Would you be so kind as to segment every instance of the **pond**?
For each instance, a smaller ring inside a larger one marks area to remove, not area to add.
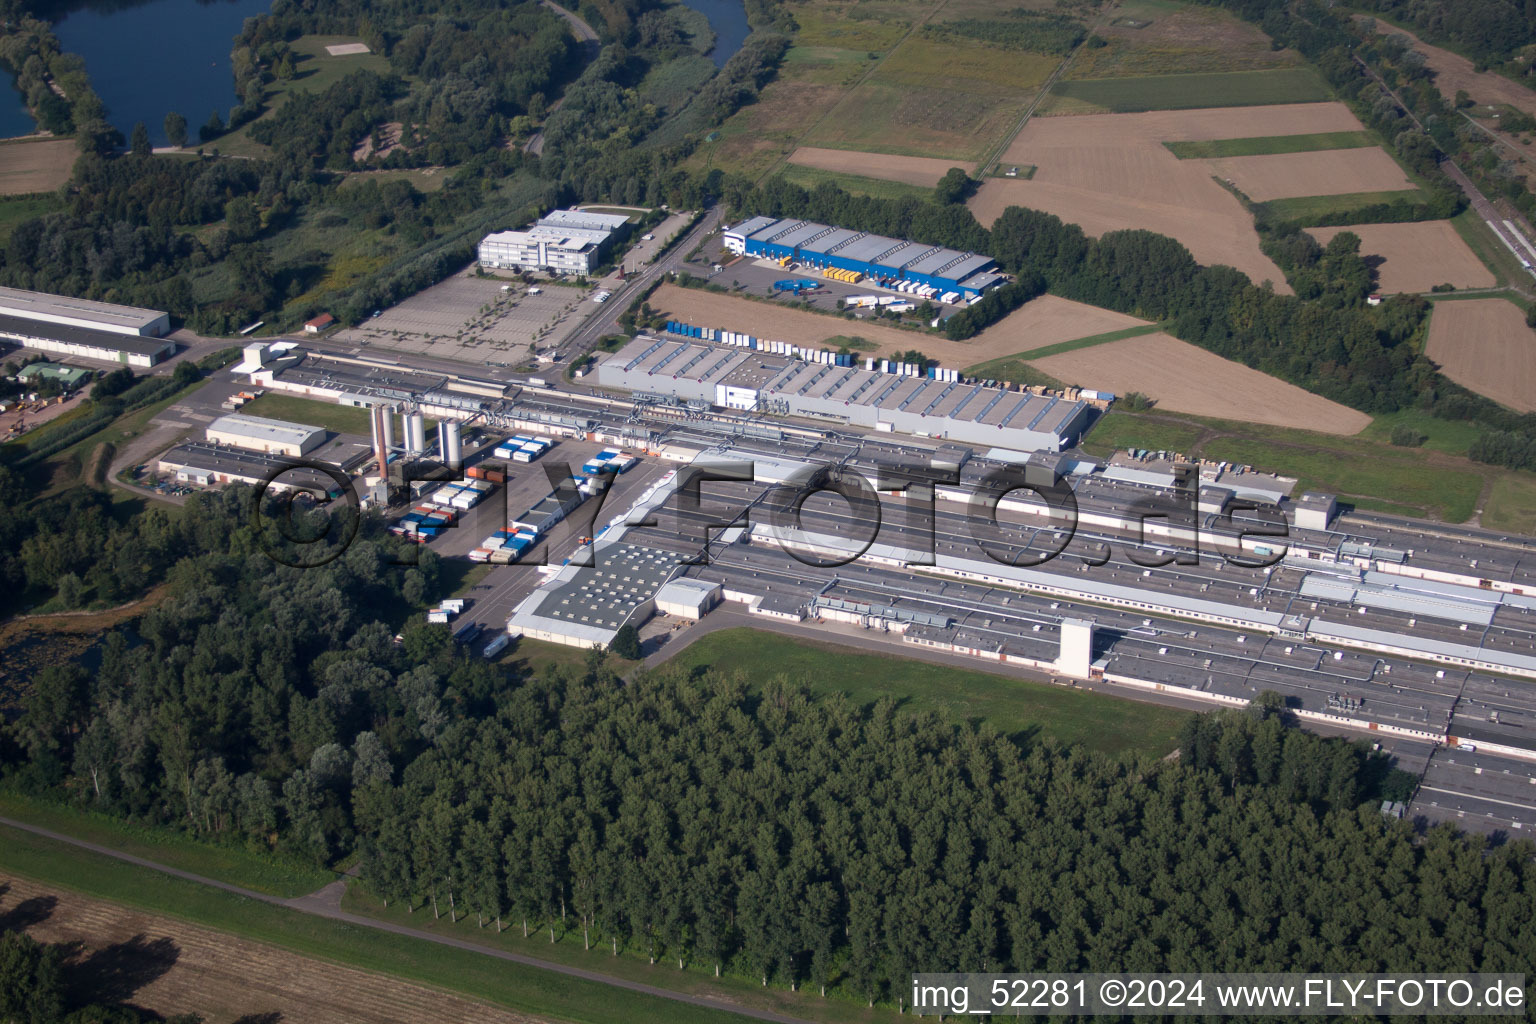
[[[215,108],[223,119],[237,102],[229,52],[245,18],[267,12],[271,0],[158,0],[125,4],[108,0],[53,11],[54,29],[65,51],[82,56],[94,88],[107,106],[111,122],[128,137],[135,123],[143,120],[155,145],[167,145],[162,125],[166,114],[174,110],[186,117],[192,141]],[[0,103],[0,127],[4,126],[4,103]]]
[[[721,66],[740,49],[751,29],[742,0],[681,0],[686,6],[705,15],[716,37],[715,47],[708,56],[717,66]]]

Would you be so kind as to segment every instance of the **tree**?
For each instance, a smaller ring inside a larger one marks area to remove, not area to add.
[[[616,633],[609,646],[609,651],[619,657],[629,660],[640,660],[643,656],[642,648],[639,637],[638,631],[632,624],[625,624]]]
[[[964,169],[952,166],[941,178],[935,188],[935,197],[940,203],[947,204],[962,203],[974,193],[978,183],[970,177]]]
[[[173,111],[166,115],[163,124],[163,130],[171,146],[181,148],[186,144],[188,137],[188,127],[186,119],[182,114]]]
[[[223,120],[218,111],[214,110],[199,131],[199,139],[205,143],[223,134],[225,128]]]
[[[130,150],[134,157],[148,157],[152,151],[152,145],[146,125],[141,121],[135,123],[131,133]]]

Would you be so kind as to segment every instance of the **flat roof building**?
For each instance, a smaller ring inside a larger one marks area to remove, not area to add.
[[[593,566],[566,565],[551,582],[539,588],[518,606],[508,623],[508,629],[536,639],[577,647],[606,648],[623,625],[642,625],[654,613],[657,594],[679,570],[682,556],[675,552],[620,542],[598,545],[593,552]]]
[[[17,342],[26,348],[60,355],[148,368],[175,353],[175,342],[158,337],[82,327],[46,319],[32,318],[15,313],[9,306],[0,305],[0,336]]]
[[[287,456],[248,451],[201,442],[190,442],[170,449],[159,458],[156,466],[160,472],[172,475],[178,482],[204,486],[213,486],[241,483],[265,488],[274,493],[301,492],[321,500],[338,497],[340,493],[337,482],[324,472],[304,466],[296,466]]]
[[[713,345],[705,341],[641,336],[598,365],[595,376],[601,386],[707,402],[722,408],[803,417],[876,429],[1028,451],[1056,452],[1075,444],[1092,420],[1093,409],[1083,401],[923,377],[901,376],[863,368],[811,361],[755,349]]]
[[[988,256],[789,218],[755,217],[723,231],[723,247],[735,253],[778,260],[792,259],[809,268],[854,271],[885,284],[908,281],[946,293],[951,291],[970,299],[1003,281],[995,271],[995,261]]]
[[[132,336],[159,337],[169,332],[169,315],[161,311],[0,286],[0,315]]]
[[[212,443],[266,453],[297,457],[305,454],[324,443],[326,433],[323,429],[306,425],[242,414],[229,414],[213,421],[206,430],[206,439]]]
[[[554,210],[527,229],[497,232],[486,236],[479,245],[478,258],[481,266],[499,269],[524,270],[545,270],[560,274],[588,274],[599,266],[614,240],[623,234],[628,224],[628,217],[577,210]]]

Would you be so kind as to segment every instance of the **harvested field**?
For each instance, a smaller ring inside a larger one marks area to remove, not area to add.
[[[1417,187],[1386,151],[1377,147],[1219,158],[1204,163],[1209,172],[1231,181],[1251,199],[1257,202],[1280,199],[1365,192],[1412,190]]]
[[[665,284],[649,299],[651,306],[692,324],[741,330],[749,323],[755,336],[798,344],[815,345],[837,335],[864,337],[876,347],[860,350],[860,356],[879,356],[916,349],[945,366],[957,368],[1092,335],[1144,324],[1140,319],[1049,295],[1040,296],[969,341],[952,341],[940,336],[904,330],[869,321],[851,320],[719,293]]]
[[[1128,315],[1047,294],[1038,297],[967,342],[958,343],[979,362],[1008,355],[1033,351],[1060,343],[1144,325],[1148,323]]]
[[[28,139],[9,142],[0,146],[0,195],[17,195],[50,192],[58,188],[68,180],[79,150],[72,139]]]
[[[968,174],[974,174],[976,165],[972,162],[920,157],[888,155],[846,150],[801,146],[788,157],[790,163],[829,171],[883,179],[931,188],[953,167],[960,167]]]
[[[1034,164],[1037,169],[1031,180],[989,179],[969,204],[982,224],[989,224],[1009,205],[1022,205],[1053,213],[1095,235],[1128,228],[1147,229],[1177,238],[1203,265],[1226,264],[1241,270],[1256,283],[1271,280],[1278,292],[1289,293],[1282,271],[1260,251],[1251,217],[1234,196],[1212,179],[1210,167],[1204,161],[1180,160],[1162,143],[1235,138],[1250,134],[1258,122],[1269,135],[1297,135],[1361,130],[1361,125],[1342,103],[1272,105],[1258,110],[1244,107],[1032,119],[1001,158],[1005,164]]]
[[[1378,271],[1380,291],[1388,293],[1425,292],[1440,284],[1449,283],[1459,288],[1488,288],[1497,284],[1494,276],[1475,255],[1448,220],[1434,221],[1357,225],[1308,229],[1323,246],[1341,231],[1352,231],[1361,238],[1361,255],[1381,257]]]
[[[1372,422],[1367,415],[1312,394],[1303,389],[1160,333],[1094,346],[1031,361],[1032,366],[1065,382],[1120,393],[1138,391],[1154,399],[1160,410],[1346,435],[1358,433]]]
[[[1453,381],[1520,412],[1536,412],[1536,331],[1526,326],[1521,309],[1504,299],[1490,298],[1436,303],[1432,312],[1426,355],[1440,366],[1443,373]]]
[[[214,1024],[242,1020],[280,1020],[286,1024],[393,1024],[398,1021],[450,1024],[466,1021],[535,1024],[537,1019],[365,971],[323,962],[228,934],[79,895],[17,877],[0,877],[0,909],[25,924],[24,931],[42,942],[80,942],[83,951],[72,961],[71,974],[81,985],[95,985],[102,998],[127,1001],[165,1016],[196,1012]]]

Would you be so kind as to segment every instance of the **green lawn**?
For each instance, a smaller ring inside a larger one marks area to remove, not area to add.
[[[1124,448],[1169,449],[1208,459],[1229,461],[1299,479],[1295,492],[1315,489],[1333,493],[1358,508],[1460,523],[1473,516],[1485,479],[1502,477],[1506,472],[1468,461],[1464,455],[1476,431],[1461,423],[1440,421],[1412,411],[1381,417],[1359,435],[1350,437],[1175,414],[1137,414],[1115,411],[1103,417],[1090,432],[1083,448],[1099,456]],[[1387,442],[1392,426],[1408,423],[1430,438],[1423,448],[1395,447]]]
[[[1516,258],[1494,235],[1480,215],[1470,207],[1450,219],[1452,226],[1480,260],[1494,275],[1499,285],[1506,285],[1513,281],[1525,282],[1529,278]]]
[[[1239,72],[1163,75],[1149,77],[1062,81],[1053,86],[1052,95],[1083,102],[1115,112],[1139,112],[1155,110],[1260,105],[1322,101],[1331,97],[1325,83],[1307,67]]]
[[[1082,447],[1093,455],[1107,456],[1115,451],[1134,448],[1188,452],[1204,432],[1204,428],[1197,424],[1163,421],[1125,412],[1111,411],[1100,418],[1090,431],[1083,443]]]
[[[1371,132],[1362,130],[1338,132],[1275,136],[1262,136],[1230,139],[1163,142],[1164,146],[1180,159],[1190,159],[1258,155],[1267,155],[1367,147],[1377,145],[1377,141]]]
[[[1483,527],[1490,530],[1514,532],[1530,536],[1536,535],[1536,475],[1528,472],[1510,472],[1496,478],[1489,494],[1480,520]]]
[[[0,242],[6,241],[16,226],[25,221],[60,209],[61,203],[56,193],[43,193],[41,194],[18,196],[0,201]]]
[[[186,871],[288,899],[312,892],[334,880],[335,873],[318,867],[238,847],[203,842],[185,834],[167,829],[138,826],[108,815],[42,801],[20,794],[0,792],[0,816],[8,817]]]
[[[1016,355],[1001,358],[974,365],[961,371],[967,376],[985,380],[997,380],[1025,386],[1040,386],[1052,388],[1064,387],[1065,383],[1037,369],[1028,363],[1024,357]]]
[[[1038,737],[1114,755],[1142,753],[1160,757],[1176,746],[1177,731],[1188,713],[1087,691],[889,655],[866,653],[847,647],[739,627],[706,634],[667,663],[688,670],[706,666],[729,673],[741,672],[754,687],[783,676],[819,694],[843,693],[862,705],[888,696],[899,700],[906,711],[936,711],[952,721],[987,722],[1003,733],[1028,738]]]
[[[1428,200],[1428,196],[1419,188],[1410,189],[1277,199],[1255,204],[1259,218],[1276,224],[1294,220],[1311,224],[1337,223],[1345,215],[1370,206],[1393,203],[1400,200],[1412,203]]]
[[[933,189],[910,184],[853,174],[832,171],[789,163],[782,170],[782,176],[788,181],[810,191],[824,182],[831,182],[850,194],[867,196],[880,199],[897,199],[909,197],[924,200],[932,200]]]
[[[142,910],[230,932],[307,956],[381,973],[544,1018],[594,1024],[621,1020],[640,1023],[723,1022],[738,1017],[424,941],[315,917],[232,894],[8,828],[0,827],[0,869]]]
[[[1029,351],[1020,355],[1031,360],[1041,359],[1050,356],[1134,337],[1157,333],[1165,328],[1161,324],[1149,324],[1130,327],[1058,343]]]
[[[364,409],[274,392],[268,392],[247,403],[239,410],[241,414],[260,416],[322,427],[334,433],[371,436],[371,419],[368,411]]]

